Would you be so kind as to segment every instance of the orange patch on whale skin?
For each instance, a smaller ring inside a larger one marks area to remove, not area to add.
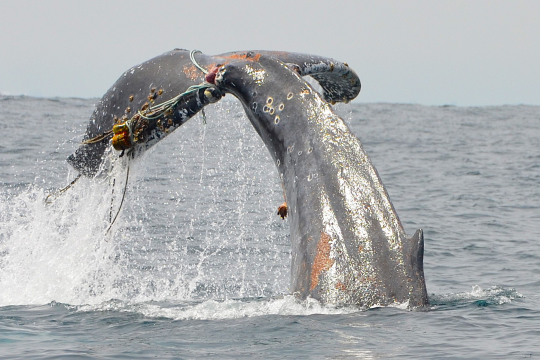
[[[187,78],[194,80],[201,76],[202,75],[204,75],[200,70],[195,67],[195,65],[190,65],[192,66],[185,65],[183,69],[183,71]]]
[[[254,54],[250,56],[249,57],[247,53],[243,54],[235,54],[227,56],[226,58],[233,59],[241,59],[258,62],[260,58],[261,54]]]
[[[314,289],[319,283],[319,278],[320,274],[324,271],[328,271],[334,263],[334,260],[330,258],[330,249],[331,251],[330,242],[331,239],[329,235],[323,232],[320,238],[318,243],[315,257],[313,263],[311,275],[311,284],[310,291]]]
[[[193,81],[202,76],[206,75],[194,65],[184,65],[183,69],[183,73],[185,74],[187,78],[191,79]],[[206,68],[210,71],[214,69],[217,66],[216,63],[211,63],[213,64],[209,64]]]

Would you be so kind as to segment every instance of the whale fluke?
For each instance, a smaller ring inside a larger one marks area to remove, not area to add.
[[[68,162],[80,173],[90,178],[96,175],[104,161],[104,154],[109,145],[113,126],[131,119],[137,112],[165,101],[169,101],[193,86],[205,84],[205,75],[191,59],[196,59],[198,65],[210,71],[213,67],[240,60],[251,62],[256,61],[262,56],[278,59],[302,76],[310,75],[321,85],[325,99],[330,102],[342,101],[347,102],[356,97],[360,91],[360,81],[355,72],[344,63],[330,58],[304,54],[273,51],[240,51],[211,56],[183,49],[175,49],[132,67],[119,78],[99,101],[87,127],[83,142],[75,152],[68,157]],[[174,107],[170,113],[155,122],[151,122],[143,129],[141,139],[137,139],[139,150],[144,150],[155,144],[183,124],[209,104],[218,100],[222,97],[214,92],[209,96],[204,88],[183,97]]]
[[[357,96],[361,87],[357,74],[345,63],[329,58],[304,54],[270,51],[243,51],[210,56],[197,52],[177,49],[149,60],[126,71],[102,98],[92,116],[85,135],[85,142],[68,160],[81,174],[94,177],[103,163],[105,150],[110,148],[110,138],[113,134],[122,140],[114,148],[127,150],[131,157],[154,145],[205,107],[229,93],[240,100],[248,118],[268,149],[278,171],[285,194],[285,202],[279,213],[290,222],[292,251],[290,291],[302,298],[312,297],[324,303],[354,305],[369,307],[408,302],[409,306],[420,306],[428,304],[423,268],[424,239],[422,230],[418,230],[412,238],[407,237],[382,181],[358,139],[329,104],[338,101],[348,102]],[[323,87],[321,95],[303,77],[310,75]]]
[[[339,102],[348,102],[357,97],[361,89],[361,83],[357,74],[345,63],[331,58],[307,54],[273,51],[246,51],[224,54],[224,56],[239,56],[247,54],[253,56],[263,56],[278,59],[300,75],[305,76],[309,75],[317,81],[323,90],[322,94],[325,101],[332,103]]]

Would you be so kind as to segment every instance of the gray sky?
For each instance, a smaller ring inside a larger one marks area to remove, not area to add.
[[[433,105],[451,104],[462,105],[540,104],[540,1],[458,0],[401,1],[283,0],[192,1],[132,0],[54,1],[0,0],[0,93],[38,96],[85,97],[100,97],[127,68],[174,48],[198,49],[208,54],[251,49],[280,50],[309,53],[331,57],[347,62],[360,75],[362,90],[357,102],[394,102]]]

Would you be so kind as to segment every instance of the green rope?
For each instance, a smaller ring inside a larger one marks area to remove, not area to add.
[[[186,96],[201,89],[205,89],[213,86],[214,85],[202,83],[204,84],[195,85],[191,86],[184,92],[169,100],[159,104],[149,107],[145,114],[151,113],[150,116],[147,116],[139,111],[138,110],[138,115],[147,120],[154,120],[160,117],[169,110],[174,107]]]
[[[215,85],[205,82],[199,84],[190,86],[187,90],[173,98],[162,103],[157,104],[150,107],[142,113],[140,110],[136,112],[139,117],[150,121],[157,120],[174,107],[186,96],[201,89],[216,88]],[[91,144],[99,142],[110,137],[113,131],[111,129],[93,138],[83,141],[83,144]],[[210,73],[199,64],[195,58],[195,54],[203,52],[196,50],[192,50],[190,53],[190,59],[197,68],[205,74]],[[136,120],[134,115],[133,117],[126,121],[125,122],[130,131],[130,138],[131,138],[133,129],[132,128]],[[207,121],[204,109],[203,107],[201,110],[203,122],[206,126]]]
[[[201,71],[205,74],[208,74],[208,70],[204,69],[203,67],[199,65],[195,58],[195,54],[198,53],[202,53],[201,51],[197,50],[193,50],[191,51],[190,52],[190,59],[195,66]]]
[[[209,73],[206,69],[199,65],[195,58],[195,54],[199,53],[203,53],[199,50],[193,50],[191,51],[190,52],[190,59],[195,66],[206,75]],[[201,110],[201,111],[203,119],[203,124],[206,125],[207,123],[206,115],[203,107]]]

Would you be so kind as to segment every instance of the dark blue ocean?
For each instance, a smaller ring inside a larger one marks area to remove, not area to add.
[[[540,357],[540,106],[457,107],[398,104],[342,104],[338,109],[369,154],[409,235],[423,227],[425,236],[425,275],[431,304],[428,308],[409,310],[405,307],[365,308],[323,306],[314,300],[299,301],[289,294],[290,250],[288,223],[275,214],[283,199],[277,173],[267,151],[248,121],[239,103],[229,100],[207,107],[207,125],[199,114],[131,164],[125,200],[120,213],[109,233],[106,228],[115,214],[126,179],[125,172],[116,172],[114,187],[111,179],[81,180],[50,204],[45,203],[46,196],[69,183],[76,175],[64,161],[81,140],[96,99],[40,98],[0,96],[0,359],[390,359],[515,359]]]

